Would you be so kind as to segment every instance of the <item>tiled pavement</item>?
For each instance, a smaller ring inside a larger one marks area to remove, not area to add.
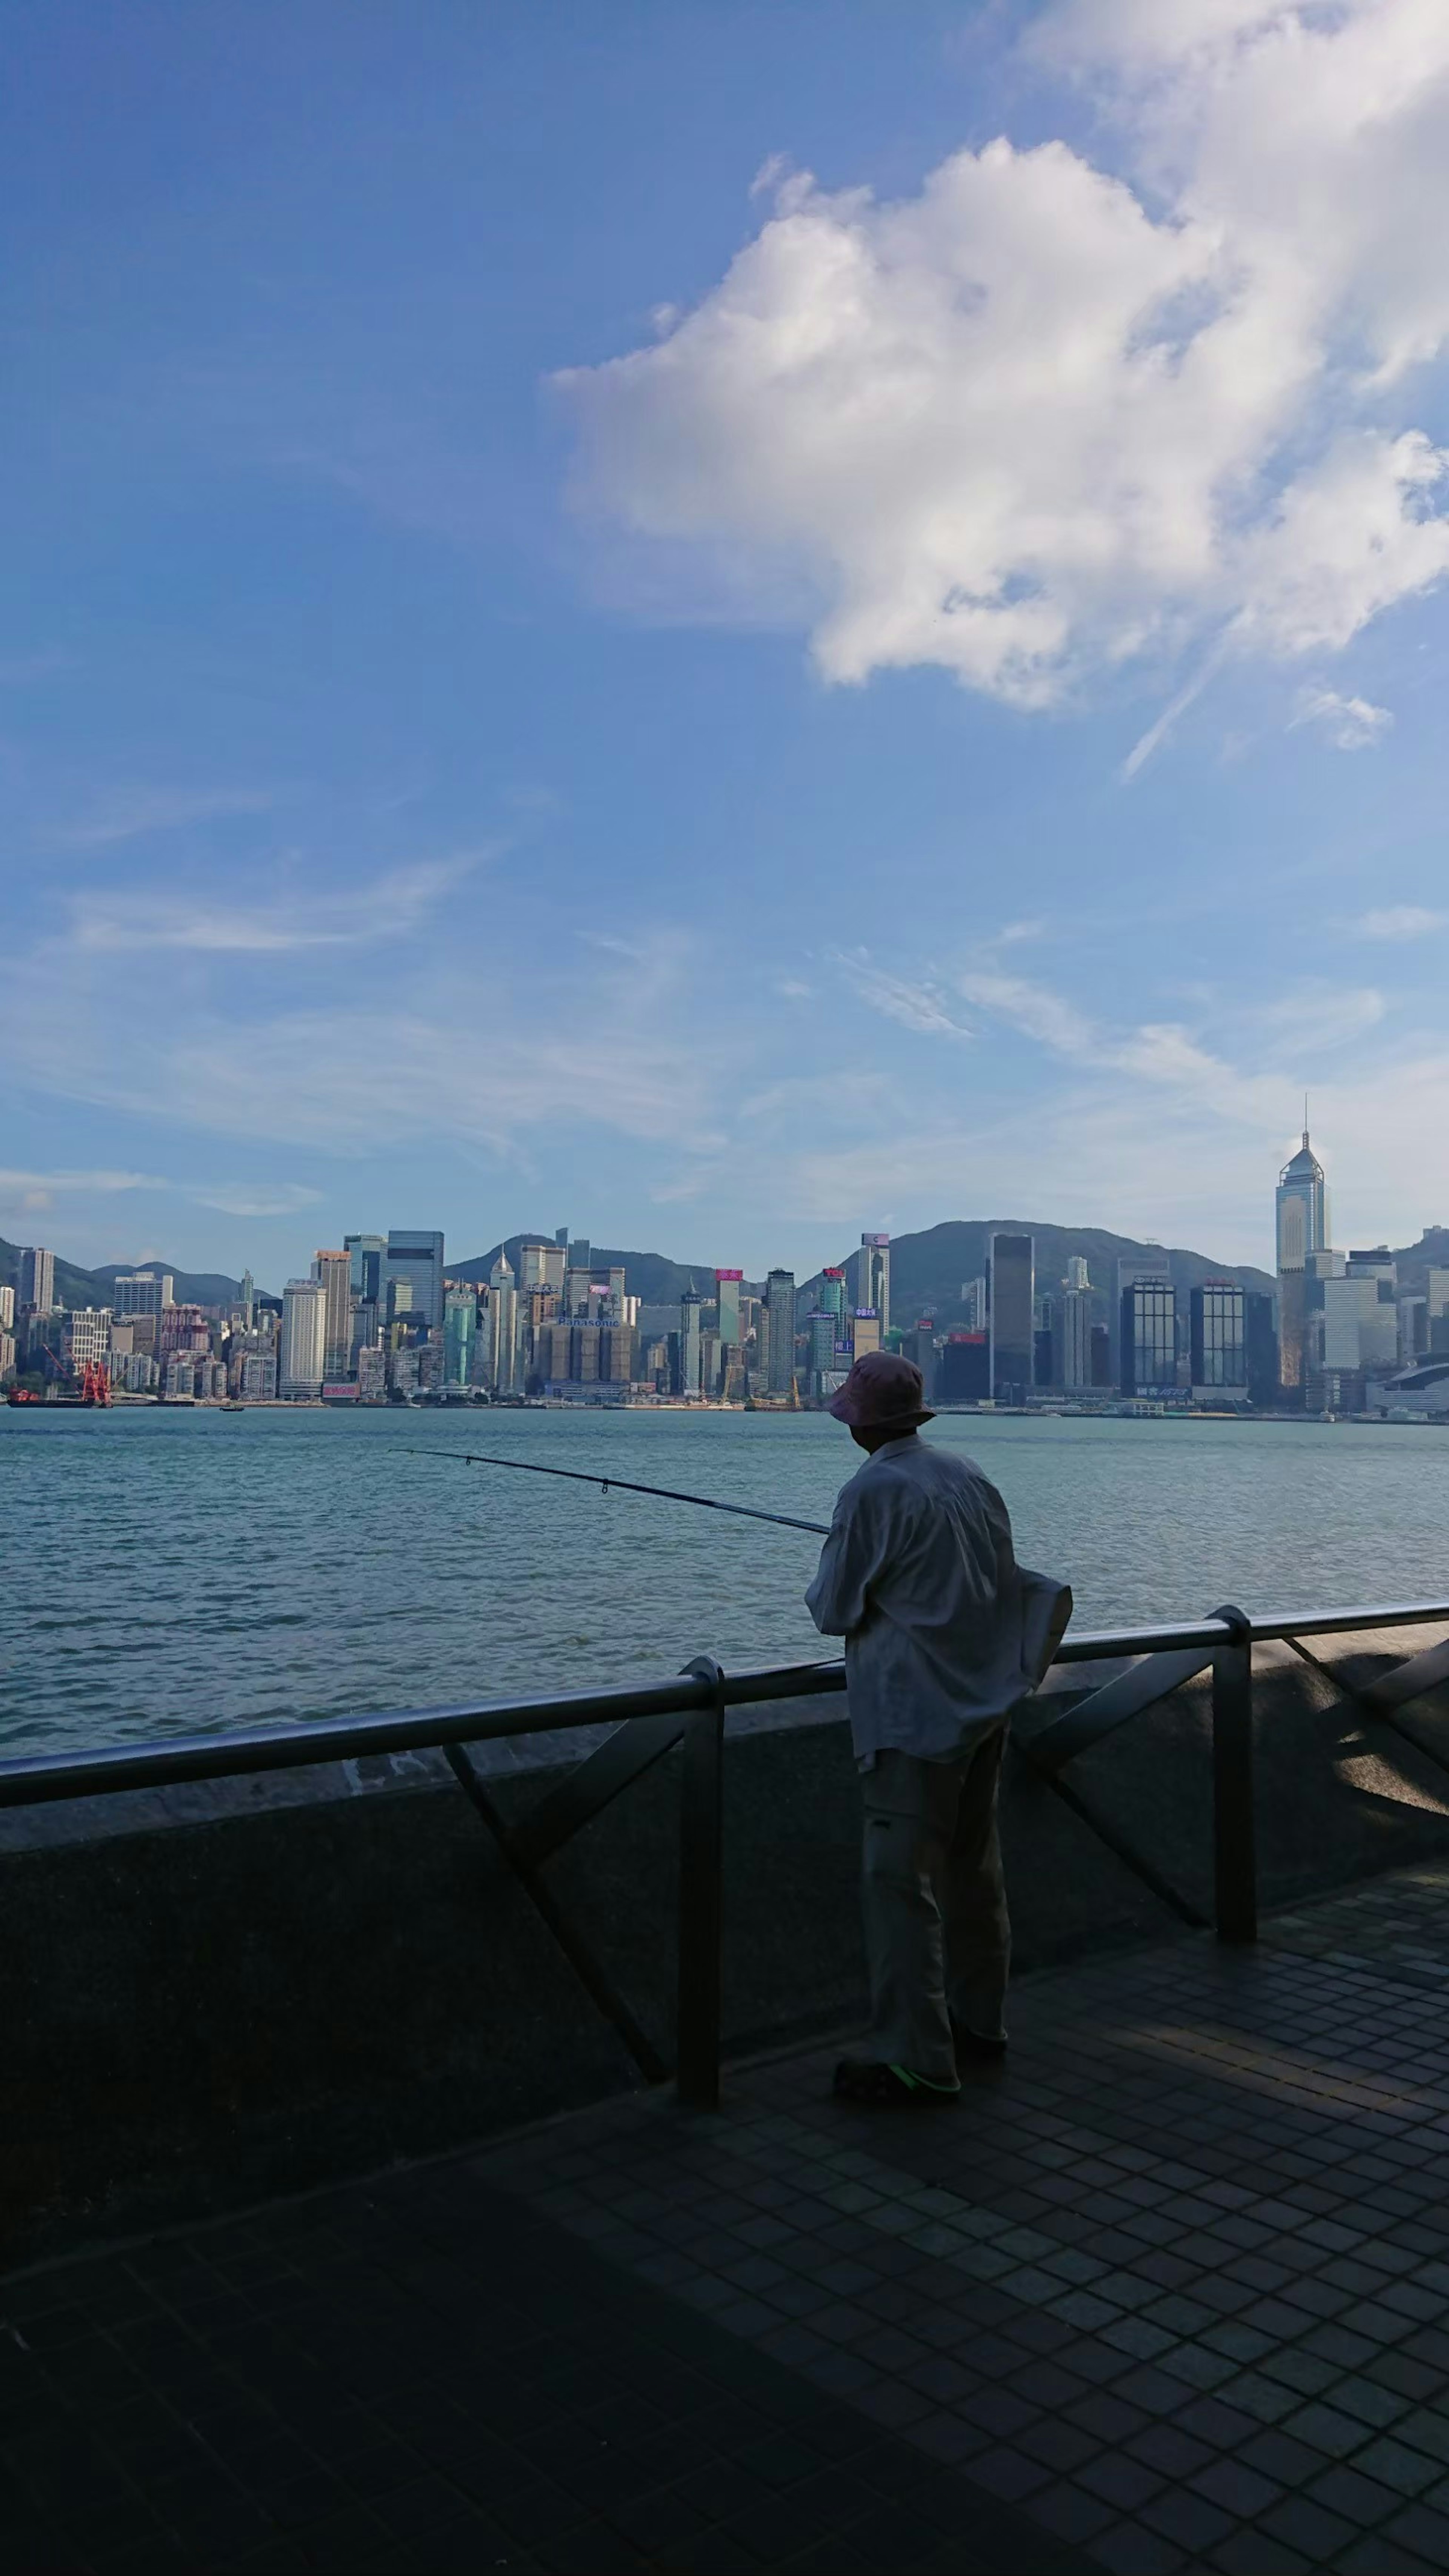
[[[686,2118],[661,2096],[618,2102],[467,2157],[0,2284],[0,2559],[10,2569],[375,2567],[719,2570],[763,2566],[1275,2571],[1324,2568],[1380,2576],[1449,2565],[1449,1871],[1418,1868],[1268,1922],[1255,1954],[1194,1937],[1030,1980],[1014,1997],[1012,2058],[950,2111],[870,2115],[829,2101],[823,2052],[733,2071],[719,2118]]]

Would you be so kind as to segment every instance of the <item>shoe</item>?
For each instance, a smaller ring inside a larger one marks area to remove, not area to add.
[[[1006,2036],[987,2037],[975,2032],[952,2015],[950,2021],[953,2043],[958,2061],[999,2062],[1005,2057],[1008,2044]]]
[[[960,2084],[944,2085],[920,2076],[904,2067],[889,2063],[844,2059],[836,2067],[832,2088],[837,2097],[872,2107],[931,2106],[950,2104],[960,2099]]]

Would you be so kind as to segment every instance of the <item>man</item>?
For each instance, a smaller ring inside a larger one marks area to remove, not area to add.
[[[999,2058],[1007,2045],[1003,2015],[1011,1938],[996,1823],[999,1777],[1009,1712],[1041,1679],[1070,1614],[1070,1592],[1016,1565],[1007,1506],[974,1462],[917,1437],[929,1419],[920,1370],[894,1353],[872,1351],[857,1360],[830,1407],[868,1459],[841,1492],[806,1604],[821,1632],[845,1637],[849,1710],[865,1808],[863,1907],[871,1992],[869,2052],[838,2067],[834,2089],[851,2100],[881,2104],[942,2102],[960,2094],[960,2058]]]

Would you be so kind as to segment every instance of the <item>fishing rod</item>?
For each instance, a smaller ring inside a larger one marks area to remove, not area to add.
[[[826,1536],[828,1526],[769,1511],[619,1478],[478,1453],[440,1453],[412,1448],[406,1453],[432,1459],[437,1463],[483,1464],[596,1484],[606,1493],[612,1488],[682,1502]]]

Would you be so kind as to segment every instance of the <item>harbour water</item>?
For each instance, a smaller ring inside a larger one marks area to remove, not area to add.
[[[468,1449],[668,1484],[821,1521],[860,1455],[828,1416],[714,1412],[135,1410],[0,1412],[0,1516],[7,1567],[0,1649],[0,1751],[11,1754],[669,1674],[706,1649],[729,1668],[826,1654],[801,1604],[817,1544],[804,1534],[646,1499],[457,1463]],[[1340,1424],[944,1416],[924,1435],[977,1456],[1008,1499],[1023,1559],[1069,1577],[1084,1626],[1194,1615],[1232,1598],[1253,1609],[1443,1597],[1449,1582],[1449,1438],[1443,1431]]]

